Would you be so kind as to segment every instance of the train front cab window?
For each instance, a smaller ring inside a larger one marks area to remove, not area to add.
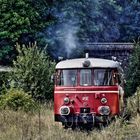
[[[111,86],[115,85],[116,82],[115,81],[113,76],[114,70],[112,69],[94,68],[96,69],[81,69],[80,72],[80,86],[92,86],[90,85],[97,86]]]
[[[113,69],[101,68],[96,68],[92,69],[74,69],[58,70],[57,72],[56,85],[59,86],[79,86],[77,85],[84,86],[109,86],[120,85],[120,76],[117,71],[118,70]]]
[[[76,86],[77,84],[77,70],[75,69],[69,69],[67,70],[58,70],[57,75],[57,85],[62,86]]]
[[[88,86],[92,85],[92,73],[91,69],[84,69],[80,70],[80,85],[83,86]]]
[[[94,80],[93,84],[96,86],[111,86],[115,84],[114,82],[113,75],[113,70],[111,69],[94,69],[94,78],[93,82]]]

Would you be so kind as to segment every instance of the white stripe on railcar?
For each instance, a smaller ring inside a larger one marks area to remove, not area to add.
[[[60,93],[58,94],[64,93],[75,94],[79,93],[77,94],[82,93],[119,93],[119,91],[55,91],[55,93]]]

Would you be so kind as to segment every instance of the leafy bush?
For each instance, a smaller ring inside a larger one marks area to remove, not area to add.
[[[23,89],[19,89],[9,88],[11,89],[7,90],[7,93],[3,95],[1,95],[0,104],[1,108],[5,108],[7,107],[14,110],[20,110],[29,111],[33,111],[37,109],[37,105],[33,99],[32,99],[31,95],[29,95],[22,90]]]
[[[131,116],[136,116],[137,113],[140,113],[140,87],[139,87],[134,95],[128,98],[127,101],[127,113],[133,115]]]
[[[128,69],[129,67],[126,77],[127,82],[126,85],[126,92],[128,96],[129,96],[135,93],[137,89],[138,86],[140,86],[140,62],[139,64],[140,58],[140,41],[138,41],[138,42],[134,44],[134,47],[132,55],[130,59],[130,63]]]
[[[21,88],[26,92],[30,92],[31,96],[35,99],[39,100],[44,101],[44,99],[51,99],[53,96],[53,85],[51,82],[51,75],[53,74],[54,70],[55,63],[50,60],[45,50],[42,50],[37,47],[36,44],[31,44],[33,45],[25,46],[21,46],[17,45],[17,48],[18,54],[16,62],[15,60],[13,66],[14,66],[12,76],[11,75],[12,81],[16,87]]]
[[[10,85],[9,84],[9,80],[10,70],[12,69],[5,67],[0,67],[0,69],[3,71],[0,71],[0,94],[1,94],[5,93],[5,89],[9,87]]]

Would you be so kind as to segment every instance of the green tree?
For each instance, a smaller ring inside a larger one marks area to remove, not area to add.
[[[128,42],[129,41],[137,40],[139,36],[140,32],[140,27],[139,29],[140,23],[140,1],[136,0],[124,0],[123,2],[120,0],[120,3],[118,0],[117,2],[121,5],[122,9],[122,11],[120,15],[119,28],[120,26],[120,36],[119,40]]]
[[[63,32],[63,23],[68,24],[73,26],[78,27],[77,32],[77,34],[80,38],[85,39],[87,38],[91,40],[92,41],[110,41],[117,40],[119,37],[118,22],[119,16],[122,11],[122,10],[121,6],[118,5],[115,0],[107,0],[103,1],[95,0],[76,0],[78,1],[72,0],[71,1],[65,0],[59,0],[61,1],[57,1],[54,8],[55,13],[54,11],[55,18],[56,16],[58,20],[57,21],[58,24],[62,25],[62,26],[58,26],[58,28],[60,36],[64,33],[61,32]]]
[[[53,85],[51,82],[51,75],[53,74],[54,70],[55,63],[51,61],[45,51],[40,49],[35,45],[37,44],[31,44],[33,45],[25,46],[26,45],[22,46],[17,45],[18,56],[17,57],[16,61],[14,61],[14,64],[12,76],[12,82],[16,87],[21,88],[26,92],[29,92],[32,96],[34,98],[38,100],[51,99],[53,96],[53,92],[52,94],[53,89]]]
[[[14,42],[19,40],[24,34],[28,35],[29,34],[33,35],[38,31],[40,30],[48,24],[49,20],[45,19],[40,9],[42,7],[38,7],[38,6],[34,4],[33,6],[32,0],[0,0],[0,20],[1,18],[0,25],[0,38],[6,38],[10,39]]]
[[[130,59],[130,63],[128,68],[129,68],[126,76],[127,80],[126,78],[127,81],[126,86],[126,93],[127,95],[131,95],[135,93],[138,87],[139,85],[140,87],[140,62],[139,64],[140,58],[140,43],[138,40],[138,42],[134,44],[134,48],[133,53]]]
[[[25,44],[29,42],[34,42],[36,33],[42,30],[43,28],[52,23],[52,17],[49,10],[49,6],[48,1],[41,0],[38,2],[36,2],[32,0],[0,0],[0,60],[5,59],[10,55],[9,52],[13,53],[11,54],[16,54],[15,50],[14,49],[15,42],[19,42],[21,44]],[[9,59],[9,60],[13,58],[12,55]]]

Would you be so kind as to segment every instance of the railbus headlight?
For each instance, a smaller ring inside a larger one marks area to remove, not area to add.
[[[68,97],[65,97],[64,100],[64,104],[69,104],[70,100]]]
[[[63,115],[69,115],[70,113],[70,108],[67,106],[62,106],[60,109],[60,114]]]
[[[106,98],[102,98],[101,101],[102,104],[106,104],[107,103],[107,99]]]
[[[110,113],[110,107],[108,106],[100,106],[98,109],[99,114],[102,115],[109,115]]]

